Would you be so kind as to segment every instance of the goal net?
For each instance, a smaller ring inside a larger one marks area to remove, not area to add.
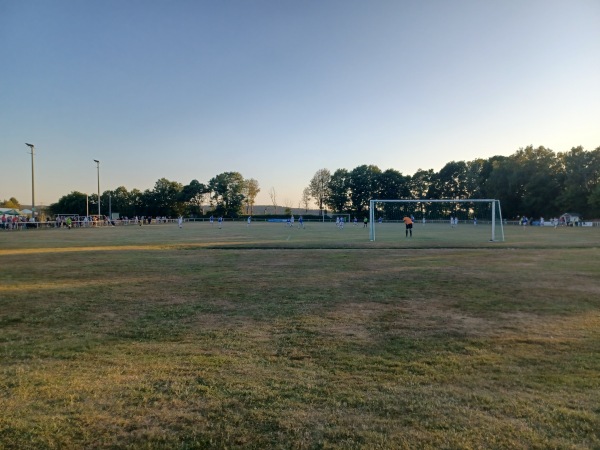
[[[499,240],[504,241],[504,232],[500,201],[493,199],[459,199],[421,200],[373,199],[370,203],[369,211],[370,217],[370,240],[396,239],[400,236],[405,237],[403,217],[410,217],[413,222],[413,235],[429,239],[474,241],[478,240],[495,241]]]

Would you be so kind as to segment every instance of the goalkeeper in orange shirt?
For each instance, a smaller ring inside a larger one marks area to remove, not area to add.
[[[412,234],[413,222],[411,218],[407,216],[406,215],[403,219],[404,222],[406,226],[406,232],[405,230],[406,236],[407,238],[410,232],[410,236],[412,239]]]

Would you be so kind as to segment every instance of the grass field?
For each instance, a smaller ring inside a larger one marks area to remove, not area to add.
[[[308,224],[306,229],[288,228],[282,224],[238,222],[220,228],[208,224],[160,225],[88,229],[0,232],[0,449],[54,448],[600,448],[600,228],[506,228],[506,242],[490,242],[485,227],[416,225],[413,239],[405,239],[402,225],[381,224],[375,242],[369,242],[367,229],[350,225],[341,231],[331,224]]]

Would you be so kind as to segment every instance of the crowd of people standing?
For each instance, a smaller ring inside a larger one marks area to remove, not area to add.
[[[33,227],[37,225],[33,217],[29,218],[29,219],[25,216],[12,215],[2,214],[0,221],[0,225],[3,230],[17,230],[29,227]]]

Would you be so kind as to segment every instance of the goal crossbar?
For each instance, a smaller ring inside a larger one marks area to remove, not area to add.
[[[500,201],[496,199],[415,199],[408,200],[404,199],[372,199],[369,204],[370,240],[375,242],[375,203],[432,203],[491,203],[491,209],[492,218],[491,223],[491,237],[490,241],[496,241],[495,231],[496,213],[496,204],[498,208],[500,228],[502,237],[502,241],[504,241],[504,232],[502,222],[503,224]]]

